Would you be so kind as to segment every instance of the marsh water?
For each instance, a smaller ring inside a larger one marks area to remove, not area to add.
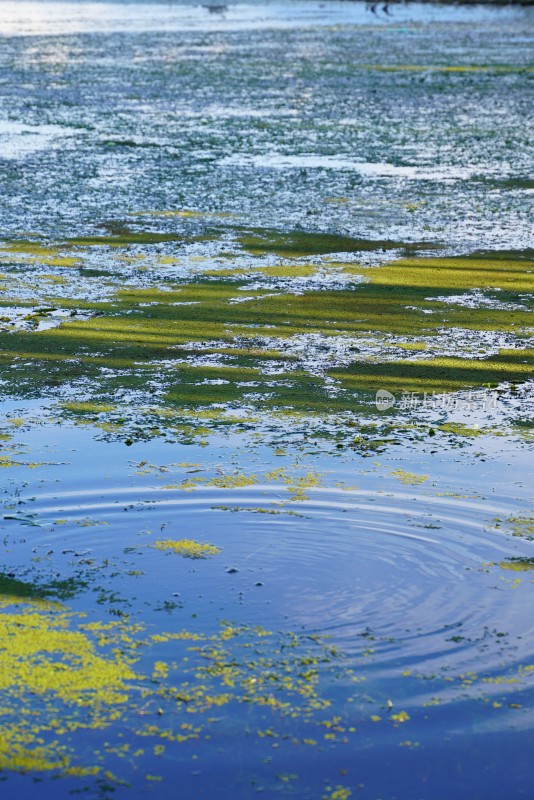
[[[374,9],[362,3],[290,1],[213,6],[171,2],[2,2],[0,6],[0,443],[2,564],[0,570],[0,776],[2,797],[249,798],[257,795],[305,800],[506,800],[533,796],[534,580],[532,333],[532,111],[534,15],[532,8],[408,4]]]

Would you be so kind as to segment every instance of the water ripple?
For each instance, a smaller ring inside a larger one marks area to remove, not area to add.
[[[256,622],[270,626],[288,624],[330,636],[350,660],[385,679],[403,670],[415,669],[422,674],[458,675],[463,671],[483,672],[486,676],[515,669],[533,658],[534,621],[527,610],[533,591],[529,574],[506,571],[499,566],[509,558],[532,557],[532,544],[491,529],[490,519],[512,513],[509,498],[494,496],[492,502],[396,492],[346,491],[339,489],[309,489],[305,500],[292,501],[286,486],[253,486],[234,489],[198,488],[192,491],[101,485],[85,489],[39,494],[32,504],[32,511],[42,528],[32,528],[32,546],[83,552],[88,547],[95,558],[118,559],[128,548],[142,554],[146,585],[138,597],[154,596],[153,575],[157,570],[157,590],[171,595],[179,583],[181,600],[195,602],[201,613],[216,605],[231,616],[237,600]],[[185,561],[165,558],[148,546],[162,530],[166,538],[195,537],[221,547],[222,555],[197,569]]]

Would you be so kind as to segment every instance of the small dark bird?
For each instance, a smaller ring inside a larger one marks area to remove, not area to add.
[[[206,9],[209,13],[220,14],[224,13],[229,7],[225,4],[202,4],[202,7]]]
[[[377,2],[367,3],[366,6],[367,10],[370,10],[373,14],[377,15],[380,4],[377,0]],[[391,3],[387,2],[382,5],[381,9],[386,15],[391,16],[391,13],[389,9],[390,4]]]

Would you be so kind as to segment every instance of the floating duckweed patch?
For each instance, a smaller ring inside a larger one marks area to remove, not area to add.
[[[419,475],[399,468],[389,473],[404,484],[409,485],[420,485],[428,480],[428,475]]]
[[[335,679],[350,690],[357,681],[352,669],[343,669],[339,650],[313,634],[274,633],[262,627],[223,623],[214,634],[186,630],[156,633],[143,637],[143,626],[126,622],[87,621],[56,604],[37,599],[1,596],[3,613],[0,619],[0,687],[3,693],[0,769],[78,777],[106,777],[112,786],[121,780],[103,766],[109,753],[126,754],[137,761],[145,759],[143,740],[150,739],[149,751],[159,756],[170,748],[211,739],[210,730],[221,725],[220,709],[232,717],[242,709],[259,739],[276,739],[290,746],[303,742],[320,748],[322,742],[344,741],[356,729],[340,715],[332,715],[326,686]],[[78,739],[91,731],[105,732],[105,751],[77,750]],[[141,748],[133,740],[125,744],[121,732],[126,723],[132,736],[140,738]],[[163,648],[162,653],[172,654],[170,660],[152,655],[151,648]],[[142,719],[153,706],[154,712],[146,722]],[[245,708],[257,710],[253,717]],[[143,675],[141,661],[147,668]]]
[[[534,558],[530,558],[516,557],[500,562],[499,566],[503,569],[513,571],[518,571],[518,572],[534,570]]]
[[[352,796],[352,792],[349,788],[338,785],[335,788],[327,787],[327,794],[323,794],[323,800],[348,800]]]
[[[110,624],[105,637],[97,644],[88,632],[97,630],[90,625],[82,626],[73,615],[54,604],[32,599],[28,600],[4,595],[2,599],[3,612],[0,618],[0,685],[4,698],[2,712],[3,718],[1,768],[18,771],[55,771],[65,774],[89,775],[99,773],[98,764],[78,765],[71,739],[77,731],[102,729],[109,726],[125,713],[131,693],[131,682],[138,677],[133,668],[134,658],[131,651],[132,638],[125,626]],[[113,642],[121,647],[113,652],[102,652],[102,645]],[[38,698],[40,706],[40,713],[33,712]]]
[[[448,422],[438,426],[438,430],[439,430],[445,433],[450,433],[459,436],[470,438],[476,438],[488,432],[486,430],[476,427],[472,427],[459,423]]]
[[[498,518],[495,519],[496,528],[504,527],[506,531],[510,532],[513,536],[530,540],[534,540],[534,516],[528,515],[520,515],[518,516],[512,516],[505,520]]]
[[[220,548],[210,544],[202,543],[189,539],[182,539],[180,540],[161,540],[154,543],[153,547],[157,549],[171,552],[187,558],[198,559],[204,559],[216,555],[221,552]]]
[[[89,402],[65,402],[60,405],[67,411],[75,412],[87,412],[91,414],[97,414],[110,412],[116,409],[116,405],[107,403]]]
[[[257,485],[263,481],[268,484],[284,484],[292,501],[302,501],[308,499],[307,490],[322,486],[322,477],[318,472],[310,471],[302,475],[290,474],[285,467],[267,471],[264,475],[236,473],[212,477],[206,476],[197,476],[183,480],[178,483],[167,484],[162,488],[170,490],[179,489],[186,491],[193,491],[200,487],[214,487],[218,489],[229,489],[242,488]]]
[[[190,714],[207,712],[219,707],[241,704],[263,708],[283,719],[297,720],[343,732],[348,729],[339,716],[334,722],[320,713],[330,708],[331,701],[319,693],[322,681],[341,658],[341,652],[314,635],[299,635],[292,633],[273,633],[260,626],[242,626],[223,623],[220,632],[212,636],[194,636],[192,645],[188,647],[189,656],[182,665],[185,680],[175,687],[162,687],[162,696],[173,699]],[[187,631],[170,637],[188,639]],[[344,677],[352,681],[353,672],[349,668]]]

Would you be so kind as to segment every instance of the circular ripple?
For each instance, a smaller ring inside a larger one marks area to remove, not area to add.
[[[249,619],[267,626],[287,624],[331,636],[351,660],[363,657],[383,676],[397,669],[498,671],[532,659],[531,580],[517,581],[517,573],[502,570],[498,564],[509,557],[532,556],[533,545],[486,529],[483,521],[511,513],[504,500],[495,499],[491,505],[477,501],[393,493],[313,489],[305,501],[289,502],[286,488],[269,485],[227,490],[202,487],[190,493],[179,490],[95,487],[85,490],[38,496],[31,507],[42,527],[32,529],[33,546],[52,547],[110,559],[121,557],[126,548],[142,553],[143,579],[136,584],[137,597],[178,596],[202,613],[213,610],[235,616],[237,602]],[[196,538],[220,546],[222,555],[203,564],[167,557],[147,546],[155,538]]]

